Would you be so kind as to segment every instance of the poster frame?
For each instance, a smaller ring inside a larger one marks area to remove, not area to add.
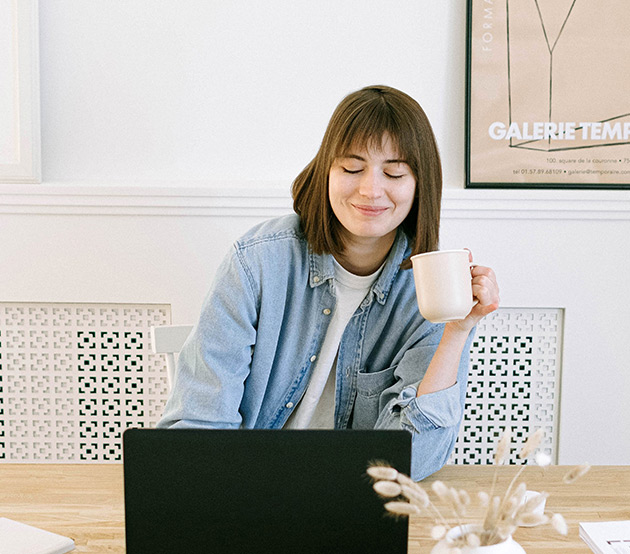
[[[467,0],[466,25],[466,70],[465,87],[465,188],[476,189],[538,189],[583,190],[587,189],[594,190],[630,190],[630,145],[620,159],[624,159],[624,165],[628,171],[628,177],[625,183],[609,182],[603,179],[599,182],[579,182],[579,179],[574,178],[561,182],[542,182],[538,180],[527,180],[527,176],[519,176],[519,182],[506,182],[502,179],[494,180],[485,179],[481,180],[473,180],[472,176],[475,168],[472,152],[472,111],[474,107],[473,74],[474,69],[472,52],[473,44],[473,12],[477,6],[483,4],[485,0]],[[510,0],[502,0],[507,8]],[[583,148],[597,148],[597,145]]]

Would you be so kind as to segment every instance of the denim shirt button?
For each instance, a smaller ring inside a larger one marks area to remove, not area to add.
[[[293,402],[288,402],[285,406],[285,407],[290,409],[291,408],[295,405],[294,404]]]
[[[326,308],[323,310],[323,314],[326,315],[330,315],[331,311],[330,309]]]
[[[318,283],[320,280],[319,276],[314,276],[313,278],[313,282]]]
[[[314,355],[312,357],[311,355],[310,361],[312,362],[316,362],[314,361],[318,358],[316,357],[318,356]]]

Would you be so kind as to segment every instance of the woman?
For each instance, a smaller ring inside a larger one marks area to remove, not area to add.
[[[421,107],[409,96],[393,88],[372,85],[347,96],[334,111],[318,153],[293,183],[294,214],[261,223],[239,239],[223,262],[203,306],[201,320],[180,354],[176,380],[159,427],[252,428],[299,428],[406,429],[412,433],[412,477],[420,480],[444,465],[455,443],[464,403],[472,331],[478,320],[498,307],[498,288],[492,269],[476,266],[472,270],[473,293],[478,302],[464,320],[437,326],[423,319],[417,308],[410,255],[437,249],[442,181],[440,159],[431,127]]]

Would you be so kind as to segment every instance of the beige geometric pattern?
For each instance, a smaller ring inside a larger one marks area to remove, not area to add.
[[[0,303],[0,462],[118,462],[122,461],[121,434],[127,427],[153,427],[160,418],[168,393],[164,357],[151,353],[149,331],[150,326],[171,324],[170,305]],[[506,426],[512,427],[515,447],[519,446],[530,432],[542,426],[546,429],[545,450],[556,459],[563,309],[502,308],[480,322],[472,348],[470,374],[464,418],[450,463],[488,463],[492,461],[496,441]],[[509,459],[516,463],[516,448]]]
[[[151,353],[149,331],[150,326],[171,323],[170,305],[77,304],[37,303],[0,303],[0,461],[25,462],[121,462],[121,434],[128,427],[154,426],[161,414],[168,392],[163,357]]]
[[[481,464],[492,463],[496,442],[506,427],[511,427],[514,447],[509,458],[510,463],[518,463],[517,454],[524,441],[530,433],[541,427],[545,430],[544,451],[556,461],[562,342],[563,310],[558,308],[501,308],[479,323],[471,351],[471,363],[464,416],[455,449],[448,463],[469,464]]]

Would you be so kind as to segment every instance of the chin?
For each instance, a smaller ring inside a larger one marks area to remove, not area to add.
[[[377,239],[382,238],[390,234],[395,229],[386,228],[364,227],[357,227],[349,231],[357,237],[366,238]]]

